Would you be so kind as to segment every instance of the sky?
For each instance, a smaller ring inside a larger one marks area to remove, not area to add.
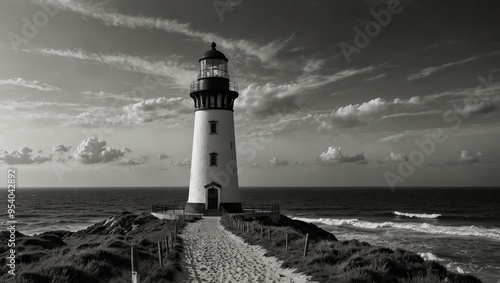
[[[0,2],[0,166],[6,172],[0,175],[0,182],[7,183],[7,169],[15,167],[17,186],[29,187],[188,186],[194,119],[194,104],[189,95],[189,84],[196,80],[199,59],[214,40],[229,60],[230,79],[239,84],[239,95],[234,108],[239,180],[240,186],[379,186],[391,188],[414,186],[499,186],[500,134],[500,39],[499,5],[494,1],[409,1],[405,0],[339,1],[188,0],[184,1],[84,0],[7,0]]]

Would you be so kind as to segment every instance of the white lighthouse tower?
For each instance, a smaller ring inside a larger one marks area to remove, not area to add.
[[[219,210],[224,209],[228,212],[241,212],[242,208],[238,184],[233,108],[234,100],[239,96],[237,84],[229,80],[229,74],[227,70],[227,64],[228,60],[222,52],[216,50],[216,45],[213,41],[210,51],[205,52],[200,60],[200,71],[196,81],[191,84],[190,95],[194,102],[195,116],[191,169],[188,201],[185,208],[187,213],[201,213],[206,210]]]

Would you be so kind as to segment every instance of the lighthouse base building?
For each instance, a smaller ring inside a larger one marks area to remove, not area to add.
[[[200,61],[200,70],[197,81],[191,83],[190,95],[194,102],[195,116],[189,194],[185,209],[185,213],[202,213],[208,211],[223,210],[230,213],[241,212],[242,208],[238,182],[236,151],[233,110],[234,101],[238,96],[237,84],[229,80],[229,74],[227,70],[227,64],[228,60],[223,53],[215,49],[216,45],[212,42],[212,49],[204,53]]]

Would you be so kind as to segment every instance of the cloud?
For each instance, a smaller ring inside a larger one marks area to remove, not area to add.
[[[410,74],[407,78],[407,80],[413,80],[418,79],[432,75],[434,73],[450,67],[455,66],[461,65],[473,60],[477,59],[477,57],[472,57],[467,59],[455,62],[444,64],[439,66],[435,66],[422,69],[420,72],[414,74]]]
[[[187,167],[191,165],[191,163],[189,159],[186,159],[182,161],[175,160],[177,161],[170,160],[170,164],[175,167]]]
[[[162,160],[171,158],[173,156],[170,156],[164,153],[162,153],[158,155],[157,160]]]
[[[71,148],[71,146],[66,146],[61,144],[59,145],[54,146],[52,151],[55,152],[60,152],[60,153],[64,152],[68,152]]]
[[[430,110],[428,111],[415,112],[403,113],[398,113],[387,115],[380,118],[383,119],[400,117],[411,117],[428,115],[439,114],[443,112],[436,110]]]
[[[0,109],[5,110],[23,111],[30,112],[38,110],[41,111],[55,111],[60,112],[64,110],[80,111],[89,107],[81,104],[71,103],[56,102],[34,101],[8,101],[0,103]]]
[[[347,156],[342,154],[341,149],[340,147],[336,147],[330,146],[327,151],[322,153],[316,160],[319,164],[325,166],[334,165],[342,163],[349,163],[351,162],[364,163],[365,159],[364,155],[360,153],[359,154],[347,155]]]
[[[398,132],[398,131],[394,133],[395,132],[382,133],[382,135],[387,135],[387,136],[380,138],[379,141],[384,142],[389,142],[398,141],[404,139],[410,139],[424,136],[429,137],[430,137],[430,131],[426,129],[424,130],[409,130]]]
[[[239,111],[243,111],[248,114],[264,117],[280,113],[282,109],[287,109],[287,111],[295,111],[300,109],[300,104],[307,92],[330,83],[338,81],[357,75],[372,72],[376,67],[369,66],[364,68],[358,69],[354,68],[346,69],[330,75],[314,75],[306,74],[300,77],[294,82],[286,84],[281,84],[267,83],[263,85],[259,85],[254,83],[249,85],[242,91],[238,102],[235,106]],[[312,67],[308,68],[310,72]]]
[[[447,161],[443,163],[437,163],[429,164],[429,166],[458,166],[462,165],[479,163],[480,161],[480,157],[482,156],[481,152],[477,152],[476,155],[469,155],[469,153],[467,150],[463,150],[460,155],[458,159],[454,161]]]
[[[149,156],[145,156],[138,159],[126,159],[120,162],[119,164],[122,165],[140,165],[150,161],[150,157]]]
[[[353,128],[367,125],[372,122],[385,118],[392,113],[404,110],[415,109],[421,108],[423,102],[417,95],[408,99],[397,98],[389,101],[381,98],[376,98],[364,103],[344,106],[333,109],[331,112],[314,114],[307,111],[294,111],[293,104],[277,104],[276,108],[266,110],[273,112],[278,121],[266,121],[269,126],[270,134],[273,134],[284,131],[310,131],[310,129],[317,129],[317,131],[325,133],[335,129],[344,128]],[[255,127],[253,120],[248,124],[244,127]],[[263,132],[257,129],[253,132],[262,134]],[[410,113],[405,115],[414,115]],[[424,113],[418,113],[417,116]]]
[[[0,86],[4,86],[18,88],[26,88],[33,89],[46,92],[56,91],[60,92],[62,90],[57,87],[42,83],[36,80],[26,80],[22,78],[16,78],[12,79],[0,80]]]
[[[329,130],[333,128],[349,128],[367,125],[370,121],[381,119],[383,115],[394,111],[398,107],[411,107],[422,104],[421,98],[414,96],[407,100],[397,98],[392,101],[388,101],[380,97],[361,104],[352,104],[335,109],[331,112],[326,114],[317,114],[313,116],[315,120],[321,123],[319,130]]]
[[[97,92],[87,91],[83,91],[82,94],[86,95],[85,99],[86,98],[91,99],[106,99],[121,100],[129,102],[139,102],[143,99],[136,97],[128,96],[127,94],[123,94],[119,95],[120,94],[109,93],[102,91]]]
[[[272,166],[282,166],[282,167],[290,165],[288,164],[290,163],[286,160],[283,160],[281,161],[276,157],[272,158],[269,162]]]
[[[151,122],[158,119],[165,119],[174,117],[180,114],[185,114],[192,113],[193,109],[192,101],[185,98],[179,97],[169,98],[161,97],[146,100],[133,104],[128,105],[123,107],[124,114],[118,119],[122,122],[129,123],[144,123]]]
[[[324,65],[326,60],[324,59],[310,59],[308,60],[307,60],[304,67],[303,68],[303,72],[306,73],[306,74],[315,72],[320,70],[323,65]]]
[[[408,161],[408,157],[407,156],[403,154],[399,154],[397,153],[391,152],[389,156],[389,157],[386,158],[387,161],[398,162]]]
[[[187,114],[192,114],[193,108],[191,100],[181,97],[177,97],[169,98],[161,97],[144,100],[136,103],[126,105],[118,109],[110,107],[96,108],[91,111],[85,111],[76,115],[72,116],[70,120],[64,125],[69,126],[96,127],[102,128],[123,125],[149,123],[158,120],[172,119],[177,124],[186,120],[180,115]]]
[[[178,58],[167,60],[148,61],[147,59],[140,57],[132,56],[124,54],[106,54],[88,53],[79,49],[71,50],[39,49],[35,51],[44,55],[63,57],[70,59],[77,59],[92,63],[104,64],[113,67],[117,69],[141,73],[158,77],[170,78],[175,87],[184,88],[190,84],[192,79],[196,77],[196,71],[193,71],[194,67],[190,65],[182,64],[178,62]]]
[[[113,161],[118,159],[124,156],[128,152],[126,149],[122,150],[115,149],[110,147],[106,147],[106,141],[100,139],[96,137],[84,139],[73,154],[73,158],[78,161],[84,164],[89,164],[104,163]]]
[[[34,156],[32,154],[33,150],[26,146],[19,148],[19,152],[15,150],[10,152],[0,150],[0,161],[6,164],[12,165],[19,164],[29,164],[36,163],[40,164],[51,160],[51,156],[40,156],[42,155]]]
[[[270,83],[265,84],[265,85],[251,84],[246,87],[241,93],[240,97],[234,107],[241,113],[242,112],[251,115],[263,117],[274,115],[278,113],[283,109],[287,109],[289,111],[296,111],[300,109],[298,99],[292,95],[297,94],[301,87],[297,84],[292,84],[278,85]]]
[[[122,161],[118,164],[123,165],[140,165],[145,163],[145,161],[143,160],[136,160],[128,159],[123,161]]]
[[[71,0],[49,0],[49,3],[55,5],[60,9],[74,12],[83,16],[90,17],[102,22],[109,26],[123,27],[133,29],[139,28],[148,29],[157,29],[162,30],[168,33],[175,33],[179,34],[208,43],[215,42],[226,49],[236,50],[244,52],[247,56],[254,56],[260,59],[262,63],[273,64],[272,60],[281,50],[285,48],[293,36],[283,40],[275,40],[261,47],[256,43],[248,40],[224,38],[215,33],[202,32],[192,29],[188,23],[182,23],[176,20],[164,19],[154,17],[136,16],[107,11],[94,6]]]
[[[474,102],[468,101],[464,104],[462,108],[456,109],[456,113],[457,112],[463,116],[467,116],[471,114],[483,114],[495,111],[497,107],[493,104],[487,101],[481,100],[479,100]]]
[[[487,99],[495,101],[500,99],[499,97],[500,91],[500,83],[494,82],[492,76],[490,76],[486,79],[480,76],[479,79],[481,84],[476,87],[468,88],[463,88],[445,91],[422,97],[426,101],[433,101],[450,97],[457,97],[455,98],[467,97],[464,99]]]
[[[467,150],[463,150],[460,155],[459,159],[458,160],[459,163],[477,163],[479,162],[479,158],[482,154],[479,152],[477,152],[475,156],[470,156]]]
[[[387,73],[382,73],[377,75],[366,79],[366,81],[373,81],[378,80],[387,76]]]
[[[354,76],[362,74],[370,73],[379,67],[369,66],[359,69],[355,68],[351,68],[340,71],[330,75],[305,75],[299,78],[299,84],[303,84],[309,87],[317,87],[325,85],[334,82],[338,81]]]

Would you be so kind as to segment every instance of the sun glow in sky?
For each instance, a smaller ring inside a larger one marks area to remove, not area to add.
[[[188,186],[195,107],[189,95],[189,84],[196,80],[199,59],[214,40],[228,59],[231,80],[238,83],[240,96],[235,102],[235,120],[240,186],[451,186],[499,186],[500,149],[500,36],[499,8],[495,1],[347,1],[175,1],[7,0],[0,3],[0,167],[18,169],[18,185],[27,187],[98,186]],[[0,182],[6,183],[6,174],[0,174]]]

